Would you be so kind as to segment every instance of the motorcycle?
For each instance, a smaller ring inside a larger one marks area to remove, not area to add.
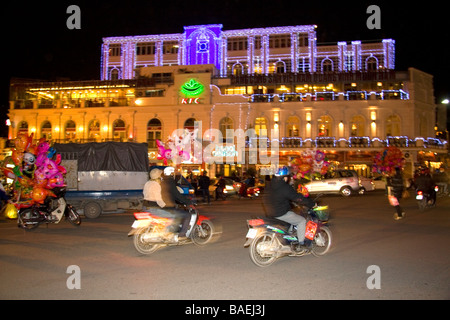
[[[416,199],[420,210],[422,211],[428,208],[434,207],[436,203],[436,200],[431,198],[431,194],[428,192],[420,189],[416,189]],[[436,185],[434,188],[434,190],[437,194],[440,188]]]
[[[182,221],[178,218],[171,218],[161,217],[150,212],[138,212],[134,213],[135,220],[132,226],[132,230],[128,234],[128,236],[133,236],[133,243],[137,251],[142,254],[150,254],[161,248],[166,246],[181,245],[189,243],[193,243],[199,246],[205,245],[211,241],[215,232],[213,224],[210,219],[204,216],[200,215],[194,206],[189,206],[188,210],[191,215],[188,229],[185,239],[179,239],[178,234]]]
[[[241,199],[242,197],[247,198],[254,199],[254,198],[259,196],[260,194],[260,188],[253,186],[255,187],[246,187],[248,186],[244,183],[241,183],[241,186],[238,193],[238,198]]]
[[[23,208],[18,208],[18,226],[26,230],[31,230],[37,228],[42,223],[48,223],[58,224],[64,216],[72,225],[77,226],[81,225],[81,218],[76,209],[71,205],[66,202],[65,196],[66,190],[62,188],[58,190],[54,189],[55,198],[48,197],[43,204],[35,204],[29,207]]]
[[[275,218],[259,218],[248,220],[247,223],[249,229],[246,236],[247,240],[243,247],[250,247],[250,256],[253,263],[260,267],[266,267],[271,265],[278,259],[284,256],[303,256],[308,254],[312,254],[317,257],[324,255],[329,251],[332,243],[332,234],[330,229],[326,225],[328,221],[328,206],[320,206],[307,210],[306,227],[305,238],[313,241],[310,247],[299,246],[298,243],[296,227]]]

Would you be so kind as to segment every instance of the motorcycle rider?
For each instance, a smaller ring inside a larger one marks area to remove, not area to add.
[[[300,204],[309,208],[312,208],[317,204],[309,198],[304,197],[301,193],[297,193],[289,183],[291,178],[288,167],[283,167],[278,169],[278,170],[271,182],[270,186],[267,191],[266,199],[266,203],[269,210],[268,215],[297,227],[297,236],[299,243],[299,245],[308,247],[311,243],[310,241],[305,241],[305,235],[306,221],[304,217],[295,213],[296,212],[291,211],[291,201],[299,202]]]
[[[185,237],[189,222],[190,215],[183,210],[178,210],[176,207],[176,202],[187,205],[192,205],[192,201],[188,198],[181,194],[176,185],[175,180],[171,175],[174,171],[174,167],[166,167],[164,171],[157,168],[150,171],[150,180],[144,186],[144,201],[143,205],[148,208],[151,208],[152,212],[159,216],[175,219],[180,216],[182,223],[182,227],[179,233],[178,237]]]
[[[430,199],[434,205],[436,202],[436,193],[434,189],[435,185],[436,185],[429,172],[429,168],[421,168],[420,173],[415,179],[415,183],[417,190],[421,190],[426,193],[430,195],[429,201]]]
[[[177,203],[189,206],[193,205],[193,201],[181,193],[176,184],[174,172],[174,167],[166,167],[164,170],[164,177],[162,181],[161,188],[161,194],[162,198],[165,203],[165,209],[171,212],[182,219],[182,226],[178,236],[181,237],[186,237],[186,233],[188,229],[189,225],[190,215],[187,211],[183,210],[177,208]]]
[[[150,180],[145,183],[143,190],[144,199],[143,204],[143,210],[150,210],[157,215],[162,217],[171,218],[175,218],[175,215],[174,215],[168,211],[160,209],[166,207],[166,204],[163,199],[161,189],[162,176],[163,170],[155,168],[150,171]]]

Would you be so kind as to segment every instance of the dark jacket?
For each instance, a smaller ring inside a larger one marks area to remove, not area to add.
[[[201,189],[208,190],[209,188],[210,182],[210,178],[208,176],[204,175],[201,175],[198,181],[199,187]]]
[[[276,177],[272,179],[270,186],[266,192],[264,204],[266,208],[266,215],[274,217],[279,217],[285,214],[291,210],[291,206],[290,202],[295,201],[309,208],[311,208],[315,205],[314,201],[310,199],[305,197],[301,194],[296,192],[293,187],[288,184],[281,178]]]
[[[402,173],[396,173],[390,180],[390,185],[392,188],[393,195],[398,199],[401,199],[404,189],[403,178],[401,174]]]
[[[432,178],[429,174],[420,174],[420,175],[416,177],[414,182],[415,182],[416,187],[418,190],[427,191],[428,191],[434,188],[435,184],[434,180]]]
[[[171,208],[175,207],[176,203],[188,205],[192,205],[192,201],[186,196],[179,192],[174,177],[164,177],[164,178],[161,184],[161,192],[162,198],[166,205],[165,208]]]

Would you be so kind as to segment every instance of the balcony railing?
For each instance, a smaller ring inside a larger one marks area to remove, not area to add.
[[[383,90],[379,92],[359,91],[333,92],[298,93],[268,94],[254,94],[250,96],[249,101],[253,103],[268,102],[272,102],[277,100],[280,102],[294,102],[317,101],[332,101],[341,100],[345,101],[384,100],[409,100],[409,94],[402,90]]]
[[[380,148],[394,146],[401,148],[422,148],[445,149],[448,147],[448,142],[442,139],[430,138],[411,138],[404,136],[400,136],[398,137],[388,137],[385,139],[365,137],[353,137],[347,138],[324,137],[308,138],[304,139],[300,137],[284,137],[279,140],[278,143],[279,148],[287,148],[291,149],[300,148],[314,148],[325,149],[348,148],[354,149],[369,148]],[[269,149],[272,145],[272,141],[266,137],[259,137],[257,138],[252,138],[246,142],[246,147],[258,147],[262,145],[267,146]]]

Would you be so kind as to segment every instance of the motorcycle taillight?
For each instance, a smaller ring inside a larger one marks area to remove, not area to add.
[[[419,195],[423,195],[423,191],[417,191],[418,196]]]
[[[151,214],[147,212],[138,212],[134,213],[134,215],[137,220],[142,220],[149,219],[151,218]]]
[[[436,193],[437,192],[439,191],[439,187],[436,185],[434,189]]]
[[[248,225],[252,227],[256,227],[264,224],[264,220],[260,219],[251,219],[253,220],[248,220]]]

